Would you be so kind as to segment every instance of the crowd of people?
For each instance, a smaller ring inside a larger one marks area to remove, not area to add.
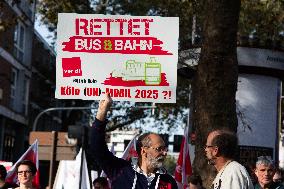
[[[177,189],[178,186],[174,178],[164,169],[163,164],[167,154],[167,148],[163,139],[157,133],[144,133],[137,139],[136,148],[138,156],[138,160],[136,164],[114,156],[108,149],[105,140],[105,129],[107,122],[106,115],[111,106],[112,102],[111,97],[107,94],[104,100],[101,99],[94,123],[91,130],[91,152],[95,154],[96,162],[107,175],[109,180],[103,177],[96,178],[93,182],[93,189],[159,189]],[[284,189],[283,181],[283,171],[276,167],[271,157],[267,156],[261,156],[256,159],[254,170],[248,170],[242,165],[235,160],[236,155],[234,149],[238,149],[238,139],[236,134],[226,129],[219,129],[209,133],[204,147],[205,157],[210,165],[214,166],[217,170],[217,174],[212,184],[211,189]],[[37,171],[35,164],[30,161],[26,160],[17,164],[16,168],[18,179],[18,186],[14,187],[10,186],[4,181],[7,174],[5,167],[0,164],[0,189],[14,188],[17,189],[35,189],[32,183],[34,177]],[[189,189],[204,189],[201,176],[194,172],[188,179],[188,183]]]
[[[105,172],[111,181],[111,188],[118,189],[123,188],[128,189],[145,189],[168,188],[173,189],[178,188],[174,179],[166,171],[163,167],[163,163],[167,154],[167,149],[163,140],[158,134],[152,133],[146,133],[140,136],[136,145],[136,149],[138,154],[138,164],[133,164],[125,160],[115,157],[108,149],[105,140],[105,127],[107,123],[106,116],[108,111],[112,104],[112,100],[110,96],[106,95],[105,99],[100,101],[95,121],[92,128],[91,141],[92,152],[96,155],[96,161]],[[241,164],[234,160],[236,156],[236,151],[238,148],[238,139],[235,133],[226,129],[219,129],[209,133],[204,149],[208,164],[214,166],[218,172],[211,186],[212,189],[284,189],[282,176],[280,171],[276,174],[277,170],[271,158],[264,156],[259,157],[255,165],[255,169],[253,173],[257,180],[253,184],[249,171]],[[201,177],[195,173],[189,179],[189,189],[203,189]],[[272,179],[275,175],[275,180]]]

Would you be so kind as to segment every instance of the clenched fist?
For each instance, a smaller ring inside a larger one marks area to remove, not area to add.
[[[109,93],[108,93],[104,96],[106,97],[102,100],[100,100],[99,105],[99,106],[96,117],[98,120],[103,121],[107,118],[106,117],[107,112],[110,108],[112,104],[112,98],[111,98]]]

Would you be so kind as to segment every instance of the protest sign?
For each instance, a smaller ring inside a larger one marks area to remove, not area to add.
[[[178,37],[179,29],[177,17],[159,17],[108,15],[63,13],[59,13],[57,32],[58,36],[57,43],[56,76],[56,88],[55,97],[61,99],[73,99],[96,100],[102,99],[105,93],[109,93],[114,100],[121,100],[139,102],[175,103],[176,99],[176,86],[178,51]]]

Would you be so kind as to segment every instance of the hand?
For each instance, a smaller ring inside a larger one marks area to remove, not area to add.
[[[112,104],[112,98],[111,98],[109,93],[108,92],[105,96],[104,100],[100,100],[99,105],[99,106],[96,117],[98,120],[103,121],[107,118],[106,117],[107,112],[110,108]]]

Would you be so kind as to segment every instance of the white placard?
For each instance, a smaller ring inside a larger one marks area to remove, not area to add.
[[[57,41],[56,78],[56,86],[55,97],[59,99],[73,99],[96,100],[103,98],[104,94],[108,92],[114,100],[124,101],[169,103],[176,103],[176,90],[178,51],[179,18],[175,17],[126,16],[108,15],[86,14],[60,13],[58,17],[58,24],[57,31],[58,37]]]

